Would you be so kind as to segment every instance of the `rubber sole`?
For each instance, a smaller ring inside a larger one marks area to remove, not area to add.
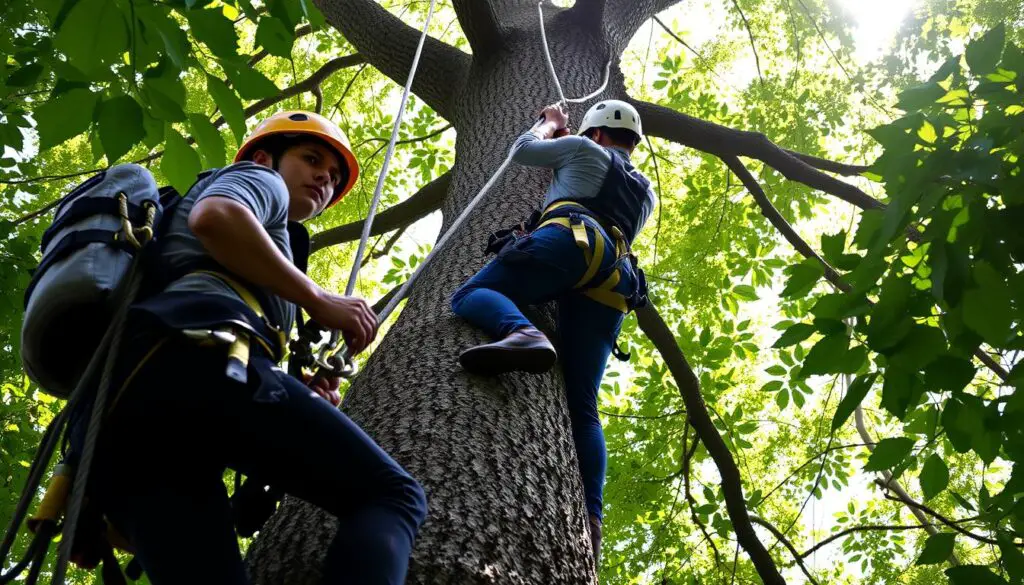
[[[541,347],[537,348],[510,348],[487,345],[482,345],[465,350],[459,357],[460,363],[465,370],[471,373],[490,376],[517,371],[537,374],[549,371],[555,364],[558,355],[553,349]]]

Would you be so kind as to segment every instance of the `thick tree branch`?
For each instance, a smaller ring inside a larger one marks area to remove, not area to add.
[[[784,580],[768,552],[760,541],[752,525],[746,508],[741,476],[730,451],[714,426],[700,392],[698,379],[678,346],[672,332],[652,304],[636,311],[639,325],[658,350],[676,381],[690,417],[691,422],[719,470],[726,501],[726,506],[735,531],[738,542],[748,554],[763,582],[769,585],[785,584]]]
[[[453,5],[457,15],[459,23],[471,46],[475,57],[485,57],[500,50],[504,45],[504,34],[491,0],[453,0]]]
[[[400,85],[405,83],[419,39],[420,31],[410,27],[372,0],[314,0],[329,23],[338,29],[369,63]],[[412,91],[442,116],[450,120],[454,118],[453,98],[462,86],[472,61],[469,55],[441,41],[428,37],[425,43]]]
[[[749,519],[753,522],[769,530],[791,553],[795,561],[811,583],[814,585],[818,585],[817,581],[805,565],[801,556],[789,540],[772,524],[756,515],[751,514]]]
[[[364,56],[356,53],[335,58],[327,62],[305,80],[283,90],[277,95],[260,100],[246,107],[244,111],[247,118],[293,96],[316,88],[331,75],[339,70],[361,64],[365,62]],[[219,117],[214,123],[215,127],[220,127],[225,121],[223,117]]]
[[[741,181],[751,194],[758,205],[762,213],[793,247],[805,257],[815,259],[823,266],[826,278],[842,291],[847,292],[851,289],[850,285],[843,281],[837,271],[832,267],[808,244],[801,238],[787,221],[782,216],[767,197],[762,188],[739,159],[734,156],[726,156],[721,158],[730,169]]]
[[[450,185],[451,175],[450,171],[443,174],[423,187],[416,193],[404,201],[380,213],[376,218],[372,226],[371,235],[379,235],[410,224],[439,209],[442,201]],[[323,231],[312,236],[311,241],[311,250],[315,252],[325,247],[355,240],[362,234],[363,219]]]
[[[772,142],[763,134],[737,130],[695,118],[655,104],[626,97],[636,106],[643,119],[646,133],[652,136],[661,137],[720,157],[733,156],[744,156],[760,160],[779,171],[788,179],[800,182],[849,202],[863,209],[875,209],[885,207],[882,203],[868,195],[855,186],[844,182],[822,172],[804,160],[789,153]]]
[[[593,23],[600,27],[600,31],[609,44],[612,55],[620,55],[640,27],[660,12],[680,2],[680,0],[592,0],[586,1],[578,0],[570,12],[574,20],[587,23]]]
[[[809,155],[786,149],[782,149],[788,154],[801,160],[814,168],[846,176],[858,176],[870,169],[870,165],[855,165],[833,161]]]

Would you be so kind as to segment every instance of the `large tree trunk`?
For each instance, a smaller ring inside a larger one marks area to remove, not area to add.
[[[344,410],[426,487],[430,511],[413,553],[409,583],[581,585],[595,581],[586,518],[560,369],[544,376],[526,375],[490,379],[464,374],[456,363],[459,351],[485,338],[451,313],[448,301],[455,288],[483,265],[482,247],[490,230],[519,220],[540,203],[549,173],[513,166],[418,282],[402,314],[347,395]],[[445,63],[447,87],[431,85],[431,71],[419,71],[417,92],[456,125],[457,154],[450,187],[442,206],[446,228],[499,165],[516,136],[529,127],[539,106],[558,99],[544,60],[534,1],[493,3],[469,0],[454,3],[476,54],[471,61],[461,53],[445,55],[446,47],[429,47],[424,61]],[[333,517],[303,502],[288,500],[269,522],[250,550],[251,571],[257,584],[316,584],[322,555],[336,528]],[[547,32],[556,68],[567,96],[587,94],[600,85],[610,50],[619,53],[601,26],[593,26],[581,11],[548,8]],[[374,55],[414,39],[372,3],[324,0],[321,5],[328,18],[373,64],[393,77],[403,76],[404,54],[389,59]],[[579,122],[583,106],[572,109],[572,119]]]

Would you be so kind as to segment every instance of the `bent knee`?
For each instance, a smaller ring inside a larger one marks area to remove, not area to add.
[[[462,316],[462,308],[467,296],[477,288],[469,282],[467,282],[460,287],[451,297],[451,310],[457,315]]]

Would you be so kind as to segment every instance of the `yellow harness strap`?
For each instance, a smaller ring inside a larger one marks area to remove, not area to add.
[[[287,338],[284,332],[270,323],[265,314],[258,300],[248,288],[227,274],[210,270],[198,270],[189,274],[201,274],[215,277],[230,287],[253,312],[264,321],[268,328],[275,332],[278,337],[279,346],[283,353],[287,347]],[[244,364],[248,364],[249,348],[249,339],[247,335],[238,335],[236,341],[231,344],[229,354],[234,359],[239,359]],[[275,356],[276,352],[262,339],[258,336],[252,336],[270,356]]]
[[[591,250],[584,220],[580,219],[574,222],[569,217],[559,217],[543,220],[538,228],[550,225],[559,225],[571,230],[577,245],[582,249],[587,268],[583,276],[573,289],[582,289],[594,278],[600,268],[605,251],[605,241],[593,226],[595,249]],[[622,278],[618,270],[614,270],[608,278],[598,286],[580,292],[593,300],[624,313],[629,313],[625,296],[612,290]],[[624,235],[619,228],[614,226],[609,230],[609,234],[615,241],[616,260],[629,253],[629,248]],[[546,208],[542,217],[559,208],[571,206],[587,211],[586,207],[571,201],[559,201]]]
[[[42,501],[34,515],[27,520],[26,524],[30,531],[36,533],[44,522],[51,522],[55,525],[59,523],[60,518],[64,513],[70,493],[72,480],[72,474],[69,467],[59,463],[55,469]]]

